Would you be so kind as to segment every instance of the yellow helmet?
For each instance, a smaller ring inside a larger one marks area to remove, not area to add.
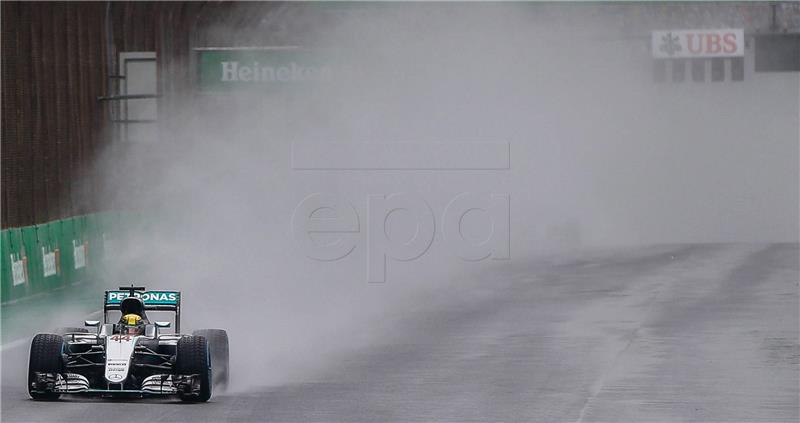
[[[141,322],[141,317],[139,315],[131,313],[132,314],[127,314],[122,317],[122,323],[129,325],[137,325]]]

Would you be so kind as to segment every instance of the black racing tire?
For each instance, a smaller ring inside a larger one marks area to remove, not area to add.
[[[179,339],[177,346],[176,355],[175,373],[181,375],[197,374],[200,379],[200,386],[199,393],[179,393],[179,396],[182,401],[193,402],[205,402],[210,399],[212,391],[212,377],[210,353],[207,339],[202,336],[186,336]]]
[[[230,374],[229,369],[229,341],[227,331],[220,329],[200,329],[193,332],[193,336],[202,336],[206,338],[208,342],[211,355],[211,360],[213,375],[214,388],[226,389],[229,385]]]
[[[56,374],[62,373],[64,368],[62,354],[64,344],[63,339],[60,335],[52,334],[37,334],[32,341],[30,350],[28,370],[28,392],[31,398],[35,400],[55,400],[59,398],[61,394],[52,392],[34,392],[32,386],[35,381],[35,372]]]
[[[62,336],[68,333],[89,333],[88,329],[84,328],[72,327],[59,327],[54,330],[54,333]]]

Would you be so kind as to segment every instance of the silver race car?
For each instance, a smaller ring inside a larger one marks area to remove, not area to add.
[[[181,294],[177,291],[146,291],[144,287],[131,286],[105,292],[102,322],[86,320],[85,325],[95,329],[91,332],[85,328],[61,328],[52,333],[37,334],[32,340],[28,370],[28,392],[34,400],[54,400],[65,394],[117,397],[126,396],[178,396],[182,401],[203,402],[210,400],[213,388],[224,388],[229,383],[229,349],[227,332],[220,329],[206,329],[194,331],[191,335],[180,333],[180,312]],[[164,333],[174,323],[169,321],[149,321],[147,311],[173,312],[175,333]],[[109,313],[122,315],[115,323]]]

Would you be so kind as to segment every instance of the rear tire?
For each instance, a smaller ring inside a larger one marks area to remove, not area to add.
[[[52,392],[35,392],[33,388],[33,383],[36,382],[36,372],[58,374],[63,371],[63,361],[62,357],[63,345],[63,339],[60,335],[50,334],[38,334],[32,340],[29,359],[28,374],[28,391],[31,398],[35,400],[55,400],[59,398],[61,394]]]
[[[211,355],[211,361],[213,373],[213,378],[214,387],[224,389],[228,387],[229,383],[229,343],[227,331],[219,329],[201,329],[193,332],[193,336],[202,336],[206,338],[208,342]]]
[[[176,374],[183,375],[189,375],[194,374],[198,375],[200,384],[199,392],[195,393],[179,393],[179,396],[182,401],[195,402],[205,402],[210,399],[212,386],[210,353],[207,340],[202,336],[186,336],[179,339],[177,346],[177,353],[175,369]]]

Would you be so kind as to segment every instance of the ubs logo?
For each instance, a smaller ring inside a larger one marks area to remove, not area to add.
[[[679,37],[677,35],[673,35],[670,31],[662,37],[662,43],[660,47],[660,50],[671,56],[677,52],[681,52],[682,48],[679,41]]]

